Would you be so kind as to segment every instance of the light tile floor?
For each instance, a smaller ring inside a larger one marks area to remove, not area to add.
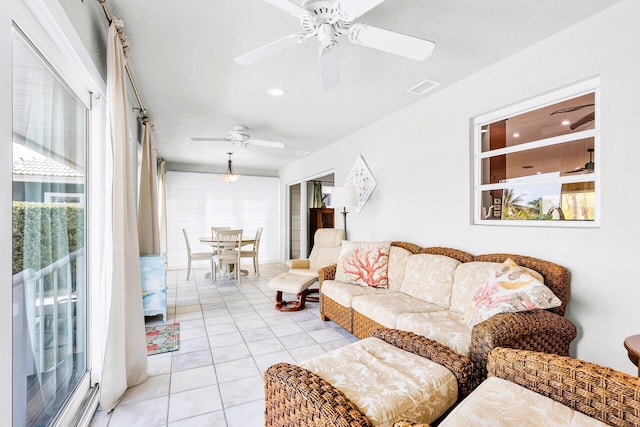
[[[354,342],[356,338],[331,321],[325,322],[319,318],[317,303],[307,303],[305,310],[289,313],[278,312],[274,307],[274,292],[267,288],[269,280],[286,270],[286,265],[278,263],[265,263],[260,265],[261,276],[254,274],[251,265],[248,275],[242,277],[240,286],[234,279],[220,279],[216,282],[205,277],[208,270],[204,267],[192,269],[190,281],[186,281],[186,269],[167,270],[168,323],[180,322],[180,347],[178,351],[148,357],[148,378],[146,382],[127,391],[118,406],[110,414],[98,409],[91,423],[91,427],[145,427],[168,426],[258,427],[264,425],[263,373],[270,365],[281,362],[295,363]],[[163,323],[159,316],[147,319],[147,325]],[[293,294],[284,296],[293,299]]]

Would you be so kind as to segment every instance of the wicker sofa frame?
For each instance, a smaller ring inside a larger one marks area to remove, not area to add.
[[[577,335],[575,324],[563,317],[569,300],[569,287],[570,277],[567,268],[551,262],[523,255],[498,253],[473,256],[463,251],[442,247],[431,247],[421,248],[414,244],[403,242],[392,242],[392,245],[404,248],[415,254],[422,253],[445,255],[463,262],[479,261],[486,262],[502,262],[510,258],[520,265],[535,270],[543,276],[545,283],[562,302],[561,306],[547,310],[535,310],[526,312],[498,314],[478,324],[473,328],[470,352],[470,359],[474,367],[474,384],[479,384],[486,376],[486,365],[489,352],[496,347],[505,347],[523,349],[568,356],[570,343]],[[344,307],[320,292],[320,315],[323,320],[332,320],[360,339],[368,337],[376,330],[384,326],[348,307]],[[337,264],[320,269],[319,274],[320,289],[324,280],[331,280],[335,278]]]
[[[264,375],[265,409],[265,426],[277,426],[322,427],[371,426],[370,422],[344,394],[322,378],[302,367],[286,363],[279,363],[269,367]],[[455,375],[458,382],[458,399],[464,398],[473,388],[472,365],[468,359],[456,353],[447,347],[427,338],[410,332],[383,328],[373,332],[372,336],[379,338],[401,349],[427,358],[447,368]]]

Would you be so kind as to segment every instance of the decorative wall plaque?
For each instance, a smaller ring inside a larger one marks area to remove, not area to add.
[[[351,185],[355,187],[358,201],[358,205],[356,207],[356,211],[359,213],[373,191],[376,185],[376,181],[367,166],[362,156],[358,156],[345,182],[345,185]]]

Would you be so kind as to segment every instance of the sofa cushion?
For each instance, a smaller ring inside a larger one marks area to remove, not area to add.
[[[375,294],[355,296],[352,301],[352,309],[384,326],[391,328],[396,328],[396,319],[399,314],[408,313],[437,311],[446,309],[446,307],[439,306],[410,296],[403,293],[386,293],[383,295]]]
[[[390,294],[399,293],[399,291],[394,291],[383,288],[377,288],[350,284],[334,280],[326,280],[322,282],[321,293],[344,307],[348,308],[352,308],[352,301],[355,296],[362,295],[369,295],[374,294],[378,295],[383,294]]]
[[[446,368],[428,359],[400,349],[377,338],[368,338],[300,363],[300,365],[324,379],[346,395],[375,426],[392,426],[395,420],[402,417],[426,423],[430,423],[442,415],[457,400],[458,388],[455,376]]]
[[[486,283],[490,276],[498,267],[502,266],[502,263],[492,262],[479,262],[475,261],[460,264],[456,270],[452,290],[450,308],[451,310],[467,314],[472,311],[474,306],[473,299],[478,290]],[[531,269],[525,268],[526,271],[539,281],[544,282],[543,277],[537,272]]]
[[[455,407],[439,425],[441,427],[459,427],[478,426],[505,427],[533,425],[561,427],[566,426],[602,427],[607,425],[580,412],[574,410],[558,402],[509,381],[496,377],[490,377],[478,386],[474,391]]]
[[[469,313],[473,306],[473,298],[478,290],[486,283],[491,273],[491,271],[500,265],[500,263],[490,262],[469,262],[459,265],[455,272],[450,305],[451,310],[461,313]]]
[[[396,326],[397,329],[413,332],[436,341],[450,348],[456,352],[469,358],[471,342],[471,329],[466,322],[465,314],[449,310],[438,311],[422,313],[405,313],[397,315]]]
[[[460,262],[452,258],[443,255],[423,254],[413,254],[407,259],[404,276],[401,286],[402,292],[421,300],[445,307],[449,307],[452,287],[455,271]]]
[[[388,267],[389,253],[391,242],[364,242],[342,241],[342,247],[338,261],[335,280],[347,283],[373,287],[382,287],[386,288],[388,284]]]
[[[405,267],[408,259],[412,254],[409,250],[396,246],[391,246],[389,251],[388,274],[388,289],[400,290],[400,289],[405,272]]]
[[[507,259],[503,264],[493,270],[487,282],[476,293],[473,299],[473,305],[467,318],[469,326],[473,326],[499,313],[524,311],[536,309],[546,309],[560,306],[561,302],[548,287],[535,278],[526,270],[515,263],[511,259]]]

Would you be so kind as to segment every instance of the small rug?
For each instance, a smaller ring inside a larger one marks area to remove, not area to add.
[[[146,331],[147,351],[148,355],[156,354],[175,351],[179,349],[179,323],[174,323],[170,324],[167,324],[145,327]]]

